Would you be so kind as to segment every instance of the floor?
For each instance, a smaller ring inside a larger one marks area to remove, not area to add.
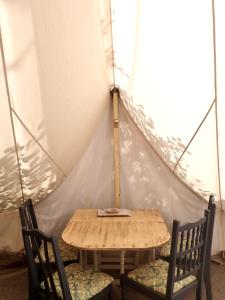
[[[0,300],[28,300],[27,293],[27,271],[25,267],[21,267],[17,269],[5,270],[0,270]],[[225,266],[215,263],[211,263],[212,276],[213,294],[213,300],[225,300]],[[129,300],[145,300],[150,299],[139,294],[132,290],[129,290]],[[114,289],[115,293],[115,300],[120,300],[120,289],[118,285],[115,285]],[[195,294],[194,293],[182,300],[195,300]],[[206,299],[203,290],[203,298],[202,300]]]

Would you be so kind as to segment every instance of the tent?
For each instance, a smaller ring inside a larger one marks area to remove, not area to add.
[[[112,107],[110,91],[116,85],[120,92],[120,180],[121,206],[130,208],[155,207],[160,209],[169,227],[173,218],[177,218],[184,222],[192,220],[201,215],[210,194],[214,194],[217,201],[217,212],[213,245],[214,253],[224,250],[224,239],[225,161],[224,157],[225,147],[224,129],[225,89],[223,84],[225,60],[224,26],[223,21],[224,2],[220,0],[140,0],[81,0],[38,0],[0,0],[1,44],[0,79],[0,251],[17,252],[23,247],[19,225],[18,208],[24,199],[31,198],[36,202],[36,209],[40,227],[48,233],[61,231],[75,208],[82,207],[114,207],[114,185]]]

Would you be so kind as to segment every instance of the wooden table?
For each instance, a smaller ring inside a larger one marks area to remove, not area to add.
[[[168,241],[170,237],[169,233],[162,217],[159,211],[154,209],[138,209],[132,210],[132,213],[130,217],[114,217],[110,216],[106,217],[97,217],[97,209],[80,209],[75,211],[74,215],[72,216],[63,232],[62,237],[65,242],[81,250],[95,250],[95,267],[97,268],[97,251],[104,250],[112,250],[121,251],[121,255],[120,264],[121,268],[120,272],[124,274],[124,256],[126,250],[143,250],[155,248],[162,245]]]

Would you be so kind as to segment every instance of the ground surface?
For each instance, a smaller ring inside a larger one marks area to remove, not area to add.
[[[27,293],[27,271],[25,267],[21,267],[17,269],[5,270],[0,270],[0,300],[28,300]],[[213,300],[225,300],[225,266],[215,263],[211,263],[212,276],[213,294]],[[146,300],[150,298],[148,298],[133,291],[134,290],[129,290],[129,300]],[[120,288],[115,284],[115,300],[120,300]],[[194,293],[182,300],[195,300],[195,293]],[[203,290],[203,298],[202,300],[206,299]]]

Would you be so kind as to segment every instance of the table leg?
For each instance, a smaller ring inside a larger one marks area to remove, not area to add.
[[[98,255],[97,251],[93,251],[93,255],[94,265],[94,271],[98,271]]]
[[[120,274],[124,274],[125,270],[125,265],[124,267],[125,263],[125,250],[123,250],[121,251],[120,260]]]
[[[84,269],[84,265],[83,254],[83,250],[79,250],[79,256],[80,264],[82,271]]]
[[[87,250],[82,251],[84,252],[83,257],[83,263],[84,267],[87,267]]]
[[[140,255],[139,251],[136,251],[135,256],[135,262],[134,263],[136,267],[139,265],[139,261]]]
[[[149,255],[148,260],[149,264],[152,260],[155,260],[156,256],[155,252],[155,248],[154,248],[150,250],[149,251]]]
[[[155,260],[156,258],[156,249],[154,247],[152,250],[152,260]]]
[[[102,264],[101,257],[102,259],[101,252],[102,251],[98,251],[98,270],[102,271],[101,270],[101,266]]]

